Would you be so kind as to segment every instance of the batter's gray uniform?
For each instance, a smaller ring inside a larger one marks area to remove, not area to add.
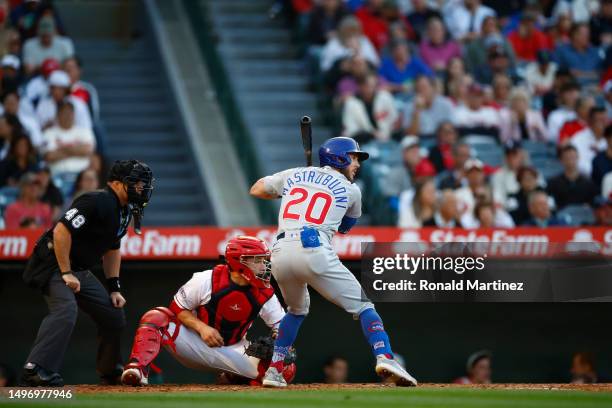
[[[337,232],[344,216],[355,218],[361,217],[361,193],[359,187],[351,182],[340,172],[330,167],[305,167],[286,170],[264,178],[265,192],[282,196],[278,224],[279,237],[272,249],[272,273],[278,283],[290,313],[303,316],[308,313],[310,301],[307,286],[311,286],[324,297],[356,317],[364,310],[375,307],[366,297],[359,283],[352,273],[341,263],[331,244],[333,234]],[[304,249],[300,235],[303,226],[317,229],[321,246]]]

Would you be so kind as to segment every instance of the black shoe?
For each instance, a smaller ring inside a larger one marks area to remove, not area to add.
[[[109,374],[104,375],[100,375],[100,380],[99,384],[102,385],[122,385],[121,378],[123,371],[123,365],[117,365],[113,371]]]
[[[49,387],[61,387],[64,385],[64,381],[60,374],[58,373],[48,371],[41,367],[33,363],[27,363],[24,368],[20,384],[21,386],[32,387],[42,386]]]

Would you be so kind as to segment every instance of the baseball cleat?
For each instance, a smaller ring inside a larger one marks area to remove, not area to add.
[[[136,386],[148,385],[148,378],[144,374],[141,369],[137,366],[128,366],[123,372],[121,376],[121,383],[125,385]]]
[[[389,379],[398,386],[408,387],[413,386],[417,386],[417,380],[408,373],[396,360],[388,358],[382,355],[378,355],[375,370],[378,375],[385,379]]]
[[[287,387],[287,383],[282,373],[279,372],[276,368],[271,366],[267,370],[262,381],[262,385],[265,387],[275,387],[273,388]]]

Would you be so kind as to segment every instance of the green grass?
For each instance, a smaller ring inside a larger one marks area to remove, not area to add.
[[[131,393],[86,394],[78,395],[72,401],[36,401],[10,402],[5,399],[0,399],[0,406],[35,407],[49,406],[76,407],[145,408],[171,407],[198,408],[212,407],[231,408],[238,407],[253,408],[260,407],[265,408],[284,407],[301,408],[308,407],[325,408],[345,407],[384,408],[405,407],[418,408],[422,407],[459,408],[487,407],[500,408],[524,408],[528,407],[551,408],[578,407],[582,408],[599,407],[612,407],[612,393],[573,391],[507,390],[449,389],[424,388],[409,389],[389,388],[391,389],[335,390],[282,390],[219,392]]]

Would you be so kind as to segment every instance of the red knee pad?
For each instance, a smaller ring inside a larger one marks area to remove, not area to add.
[[[160,306],[150,310],[143,315],[140,320],[140,324],[143,325],[144,324],[153,325],[161,329],[167,328],[169,324],[175,317],[174,313],[169,309],[165,307]]]

